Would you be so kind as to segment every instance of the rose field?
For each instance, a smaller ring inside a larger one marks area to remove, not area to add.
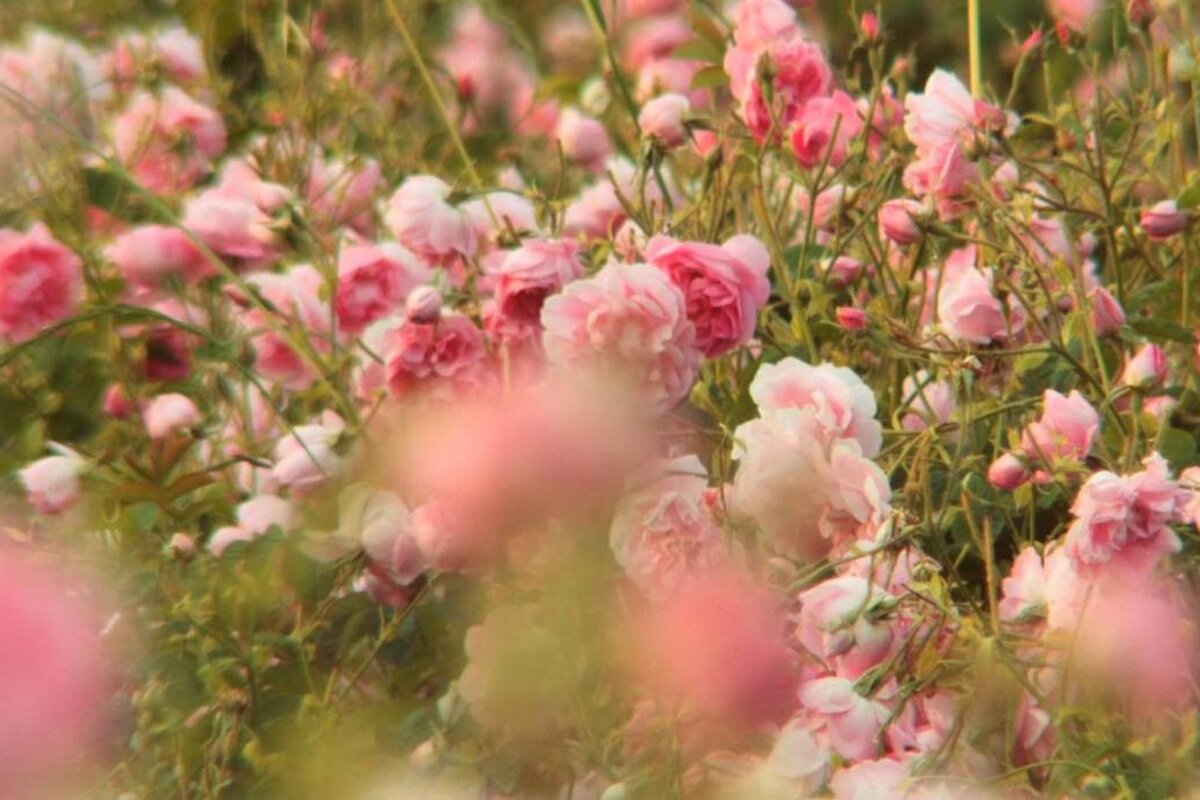
[[[255,798],[400,800],[1200,799],[1200,0],[0,0],[0,800]]]

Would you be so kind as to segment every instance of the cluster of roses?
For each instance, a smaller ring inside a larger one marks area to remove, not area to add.
[[[733,482],[716,487],[677,417],[707,363],[756,362],[756,326],[773,293],[769,272],[788,268],[757,236],[739,232],[720,244],[676,238],[653,224],[700,189],[652,159],[640,166],[619,155],[599,114],[538,97],[536,73],[484,12],[470,5],[458,13],[439,56],[468,131],[505,116],[522,136],[554,143],[586,181],[558,219],[534,202],[520,173],[505,169],[495,191],[464,193],[434,175],[408,175],[390,192],[375,160],[343,160],[305,143],[303,178],[289,183],[271,171],[269,136],[231,154],[198,42],[179,28],[119,39],[103,57],[42,32],[0,53],[0,83],[27,111],[0,122],[0,145],[16,147],[40,111],[98,119],[96,148],[125,169],[156,204],[179,209],[178,222],[127,225],[94,209],[86,259],[42,226],[0,231],[0,336],[13,345],[57,332],[86,302],[85,276],[123,279],[122,304],[145,312],[122,330],[138,344],[137,374],[117,376],[103,403],[109,418],[140,421],[149,440],[184,443],[200,466],[222,466],[241,504],[203,544],[214,557],[274,529],[302,538],[315,558],[364,555],[358,586],[379,602],[404,607],[434,574],[457,573],[486,582],[553,569],[554,532],[611,514],[609,545],[624,587],[636,589],[636,692],[626,730],[630,760],[647,747],[654,719],[674,720],[693,789],[710,780],[747,796],[831,791],[838,797],[945,796],[949,785],[918,776],[961,738],[962,691],[899,681],[954,646],[959,617],[919,591],[941,567],[906,536],[879,458],[884,438],[875,395],[851,368],[790,357],[757,366],[747,389],[756,413],[730,433]],[[824,52],[783,0],[744,0],[732,9],[732,40],[723,57],[731,104],[758,148],[790,151],[767,191],[831,250],[821,267],[827,286],[848,298],[835,317],[847,332],[868,328],[868,252],[843,238],[860,189],[817,177],[809,197],[791,197],[789,169],[822,176],[860,154],[911,144],[902,198],[882,199],[869,214],[885,263],[906,268],[918,290],[906,295],[923,345],[942,353],[1042,344],[1057,315],[1082,310],[1099,338],[1126,330],[1125,310],[1099,278],[1098,242],[1071,234],[1042,176],[1024,175],[1003,149],[1017,116],[972,96],[956,77],[940,69],[901,102],[889,86],[858,99],[839,87]],[[1184,595],[1163,579],[1161,563],[1181,546],[1172,525],[1198,521],[1200,471],[1175,479],[1157,453],[1131,475],[1092,470],[1101,415],[1081,393],[1048,391],[1042,414],[986,472],[998,489],[1077,484],[1070,527],[1060,539],[1021,550],[1003,581],[997,616],[1031,663],[1015,720],[1018,761],[1030,765],[1054,753],[1053,715],[1082,691],[1066,679],[1080,661],[1107,686],[1137,683],[1136,700],[1156,706],[1186,698],[1193,650]],[[703,63],[676,53],[696,36],[678,1],[625,2],[612,28],[622,45],[617,67],[632,74],[637,127],[659,157],[690,144],[701,157],[733,145],[695,124],[694,113],[725,120],[718,92],[693,88]],[[531,604],[502,604],[467,636],[468,664],[454,689],[485,727],[514,729],[535,698],[510,695],[508,658],[554,661],[558,645]],[[968,243],[925,265],[920,250],[938,226],[963,223],[983,195],[1032,208],[1015,246],[1038,268],[1068,267],[1077,281],[1038,280],[1052,302],[1033,302],[1023,288],[1027,270],[988,266],[984,247]],[[952,380],[924,370],[905,375],[895,420],[903,431],[961,437]],[[20,472],[31,502],[43,514],[65,513],[79,500],[82,475],[105,466],[61,444]],[[1170,415],[1166,355],[1157,344],[1142,344],[1127,360],[1110,411]],[[196,353],[217,334],[249,345],[251,368],[227,407],[201,409],[186,392],[197,373],[228,368]],[[585,17],[558,14],[544,31],[563,70],[574,69],[571,43],[593,41]],[[1140,233],[1153,242],[1179,235],[1192,217],[1168,199],[1141,213]],[[336,529],[308,531],[301,511],[307,498],[337,489]],[[332,255],[306,262],[293,244],[298,219]],[[1002,765],[982,752],[967,753],[958,778],[994,775]],[[292,425],[301,398],[330,406]],[[876,40],[880,21],[865,14],[861,34]],[[191,554],[197,541],[181,532],[171,546]],[[763,561],[778,567],[786,581],[762,580]],[[333,72],[359,81],[344,59],[331,58]],[[1129,640],[1143,643],[1135,660],[1121,655]],[[547,702],[534,715],[542,725],[556,710]],[[745,745],[766,731],[769,747]]]

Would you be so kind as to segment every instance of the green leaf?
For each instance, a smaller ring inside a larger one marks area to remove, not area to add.
[[[1159,436],[1158,451],[1170,462],[1176,466],[1192,462],[1197,451],[1197,444],[1193,435],[1186,431],[1171,427],[1164,427]]]
[[[1195,343],[1195,338],[1189,330],[1172,321],[1159,317],[1153,317],[1134,320],[1130,326],[1138,333],[1153,341],[1172,341],[1190,345]]]
[[[694,89],[700,89],[720,87],[728,84],[729,79],[723,68],[719,65],[713,65],[702,68],[694,77],[691,86]]]
[[[1200,206],[1200,180],[1197,180],[1179,194],[1177,201],[1177,206],[1181,209],[1188,209]]]
[[[723,52],[706,39],[695,39],[679,46],[673,51],[672,56],[681,59],[703,61],[718,64],[723,61]]]

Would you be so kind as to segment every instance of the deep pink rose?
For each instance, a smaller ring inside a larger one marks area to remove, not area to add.
[[[810,168],[826,163],[832,168],[838,167],[845,161],[851,144],[859,135],[864,124],[854,99],[841,90],[835,90],[830,97],[818,97],[808,101],[799,115],[791,132],[792,149],[801,165]]]
[[[53,238],[47,229],[39,224],[23,234],[9,229],[0,230],[0,336],[12,341],[21,341],[33,337],[41,330],[66,319],[76,310],[83,292],[82,262],[78,256]]]
[[[696,345],[707,357],[715,357],[749,341],[755,330],[757,314],[769,296],[770,286],[766,276],[770,265],[770,257],[765,247],[754,236],[744,235],[736,236],[720,246],[695,242],[682,242],[663,235],[652,237],[645,248],[644,258],[648,264],[664,272],[686,296],[688,317],[696,327]]]
[[[459,314],[443,313],[437,322],[427,324],[406,320],[388,334],[382,356],[386,364],[387,384],[392,395],[406,399],[417,392],[435,398],[461,397],[477,390],[487,383],[489,374],[483,334],[470,319]]]
[[[345,246],[338,256],[338,282],[334,299],[334,307],[339,324],[344,331],[352,335],[358,334],[369,324],[397,310],[411,290],[432,278],[432,271],[415,255],[400,245],[393,243],[357,244]]]

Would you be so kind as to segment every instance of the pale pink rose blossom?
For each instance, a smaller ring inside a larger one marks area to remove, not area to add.
[[[354,244],[343,247],[338,257],[338,281],[334,296],[334,308],[339,325],[347,334],[356,335],[372,322],[396,311],[411,291],[432,278],[432,272],[419,258],[399,244],[386,242],[379,244]]]
[[[669,56],[682,45],[691,40],[694,35],[686,18],[679,14],[662,14],[641,20],[629,27],[623,50],[623,60],[631,70],[636,71],[649,62]]]
[[[940,291],[937,296],[937,312],[941,328],[951,337],[974,344],[985,344],[1007,338],[1009,334],[1009,320],[1001,303],[993,291],[993,272],[975,267],[976,250],[973,244],[953,252],[945,259],[942,270]]]
[[[152,439],[161,439],[177,431],[194,427],[202,421],[202,415],[192,400],[184,395],[176,393],[157,395],[143,409],[143,418],[148,433]]]
[[[1027,457],[1050,462],[1063,459],[1081,461],[1087,458],[1099,429],[1100,416],[1087,400],[1075,389],[1065,396],[1054,390],[1045,390],[1043,401],[1043,413],[1039,420],[1027,426],[1022,435],[1022,449]]]
[[[907,376],[902,384],[902,393],[907,410],[901,421],[901,425],[905,430],[918,431],[923,430],[931,425],[937,426],[950,422],[956,407],[954,388],[947,380],[935,380],[926,370],[921,370],[911,375]]]
[[[447,499],[435,498],[415,509],[412,515],[413,534],[423,558],[431,568],[441,571],[477,574],[485,572],[499,560],[502,550],[502,540],[496,527],[472,518],[458,505]]]
[[[214,159],[224,152],[226,145],[226,130],[220,115],[211,108],[196,101],[178,88],[169,86],[157,97],[145,92],[136,95],[125,110],[114,121],[113,139],[117,157],[143,186],[156,193],[171,194],[191,187],[210,169]]]
[[[655,477],[625,497],[617,507],[610,533],[610,545],[618,563],[633,582],[652,599],[666,597],[683,583],[724,563],[726,552],[720,527],[707,511],[704,502],[704,494],[707,487],[706,471],[697,457],[689,456],[661,462]]]
[[[404,315],[407,320],[420,324],[433,324],[440,319],[443,309],[443,299],[441,293],[435,288],[431,286],[419,286],[411,291],[406,297],[404,305]]]
[[[1169,524],[1184,521],[1191,492],[1179,487],[1170,479],[1168,465],[1162,457],[1156,454],[1145,459],[1143,471],[1125,477],[1109,472],[1097,472],[1081,487],[1071,509],[1074,519],[1065,536],[1065,551],[1076,568],[1088,575],[1106,572],[1136,576],[1148,573],[1164,555],[1178,551],[1182,544]]]
[[[686,119],[691,112],[691,105],[688,98],[680,94],[668,93],[659,96],[645,103],[638,116],[638,123],[643,135],[653,139],[666,148],[674,148],[683,144],[687,137]]]
[[[881,233],[888,239],[899,245],[910,245],[920,241],[925,234],[918,221],[924,216],[924,209],[918,201],[907,199],[893,199],[882,204],[878,211],[878,221]]]
[[[60,444],[52,443],[48,446],[56,453],[35,461],[19,471],[19,477],[26,490],[29,501],[41,514],[58,514],[74,505],[80,494],[80,475],[86,467],[86,461],[77,452]]]
[[[255,354],[255,369],[258,374],[291,390],[304,390],[316,379],[313,365],[299,353],[285,332],[289,330],[296,336],[306,336],[311,346],[318,352],[326,352],[329,346],[324,335],[329,333],[330,316],[327,304],[319,298],[325,279],[310,265],[296,265],[284,273],[257,273],[246,279],[275,310],[271,311],[253,306],[243,315],[241,322],[252,338]],[[235,295],[239,304],[250,305]]]
[[[799,688],[799,700],[819,738],[826,736],[832,750],[845,759],[864,760],[877,756],[880,749],[880,735],[884,723],[891,715],[889,709],[878,701],[862,696],[856,691],[854,682],[846,678],[830,676],[807,681]]]
[[[543,343],[550,362],[561,367],[590,370],[598,367],[633,381],[644,393],[650,406],[660,412],[667,411],[687,395],[698,372],[700,354],[695,345],[696,329],[687,316],[684,296],[663,272],[648,265],[610,263],[593,277],[569,283],[560,294],[550,297],[542,307]]]
[[[1042,557],[1033,547],[1026,546],[1013,562],[1008,576],[1001,581],[1002,596],[999,605],[1000,618],[1011,623],[1044,616],[1047,608],[1046,583]]]
[[[510,191],[494,191],[464,202],[459,208],[470,220],[479,242],[493,243],[503,238],[508,238],[514,235],[535,234],[540,231],[533,202],[519,193]]]
[[[1169,366],[1164,352],[1160,346],[1150,343],[1142,346],[1134,356],[1128,359],[1122,372],[1120,380],[1122,384],[1132,387],[1147,388],[1161,386],[1167,379]]]
[[[556,134],[564,155],[588,171],[595,172],[601,171],[605,162],[613,152],[613,146],[606,130],[600,121],[583,113],[577,108],[569,107],[562,112],[559,119]]]
[[[765,45],[794,33],[799,26],[794,10],[783,0],[743,0],[734,8],[733,17],[735,42],[742,47],[756,47]]]
[[[202,192],[187,200],[184,206],[182,225],[218,254],[252,267],[266,267],[278,254],[282,242],[272,215],[280,212],[290,198],[290,191],[278,184],[263,181],[251,165],[244,160],[234,159],[225,163],[218,186]]]
[[[937,149],[922,155],[904,170],[903,185],[916,196],[931,199],[939,217],[943,219],[951,219],[960,215],[964,208],[963,198],[969,186],[978,180],[978,170],[975,164],[967,159],[961,143],[952,139]]]
[[[449,203],[451,188],[438,178],[430,176],[414,176],[405,180],[389,200],[385,220],[392,232],[401,243],[420,256],[443,265],[462,257],[471,257],[476,253],[478,245],[476,233],[469,217]]]
[[[76,254],[57,241],[43,225],[35,224],[26,234],[9,229],[0,229],[0,336],[14,343],[31,338],[44,329],[64,320],[74,313],[83,295],[82,261]]]
[[[909,772],[904,764],[894,759],[887,758],[875,761],[859,761],[836,771],[830,781],[830,787],[836,800],[902,800],[909,795],[902,788]]]
[[[1140,226],[1150,239],[1161,240],[1170,238],[1181,232],[1186,228],[1188,221],[1187,213],[1179,210],[1175,200],[1163,200],[1141,213],[1140,220]]]
[[[750,385],[749,391],[763,417],[784,409],[811,409],[823,432],[822,440],[827,441],[843,437],[857,440],[864,457],[871,458],[878,454],[882,439],[882,427],[876,419],[877,403],[874,395],[853,370],[828,363],[812,366],[792,356],[773,364],[762,364]]]
[[[355,484],[342,492],[338,501],[339,508],[337,538],[343,541],[357,543],[376,566],[381,568],[389,579],[402,586],[410,584],[424,571],[425,562],[416,538],[411,514],[400,498],[390,492],[371,488],[363,484]]]
[[[696,345],[705,356],[715,357],[749,341],[753,335],[758,311],[766,302],[771,288],[766,276],[770,263],[770,257],[765,247],[754,236],[738,235],[720,246],[695,242],[682,242],[663,235],[650,238],[645,248],[646,263],[664,272],[685,295],[688,317],[696,327]]]
[[[319,486],[340,471],[343,458],[336,452],[335,447],[341,437],[344,423],[334,412],[326,411],[318,421],[293,428],[282,435],[274,450],[274,465],[271,476],[282,486],[290,488],[293,492],[302,494]]]
[[[634,99],[643,103],[649,102],[659,95],[679,95],[687,100],[691,109],[701,109],[711,105],[711,95],[704,90],[692,89],[694,77],[704,66],[704,62],[689,59],[669,58],[659,58],[650,61],[640,68],[634,90]],[[681,118],[688,114],[686,110]],[[700,132],[695,130],[693,136]]]
[[[194,283],[217,272],[194,241],[180,228],[154,224],[133,227],[119,236],[105,251],[106,258],[115,264],[129,282],[141,286],[150,287],[157,286],[172,277],[177,277],[185,283]]]
[[[1000,109],[972,97],[965,85],[955,75],[937,68],[929,77],[922,93],[910,92],[905,99],[905,116],[904,129],[909,139],[916,145],[918,157],[924,157],[940,151],[954,143],[968,144],[979,134],[998,130],[1008,132],[1015,127],[1016,119]]]
[[[797,598],[801,606],[797,621],[797,637],[808,652],[827,663],[836,658],[841,659],[839,674],[856,679],[884,658],[892,647],[893,633],[889,622],[873,618],[874,612],[894,605],[897,598],[859,576],[846,575],[829,579],[801,593]]]
[[[815,560],[846,539],[857,539],[874,534],[890,511],[890,493],[885,474],[871,461],[863,457],[856,439],[840,439],[828,444],[829,431],[819,419],[817,407],[778,409],[736,428],[733,457],[740,463],[734,482],[733,507],[756,522],[772,548],[783,555],[802,560]]]

